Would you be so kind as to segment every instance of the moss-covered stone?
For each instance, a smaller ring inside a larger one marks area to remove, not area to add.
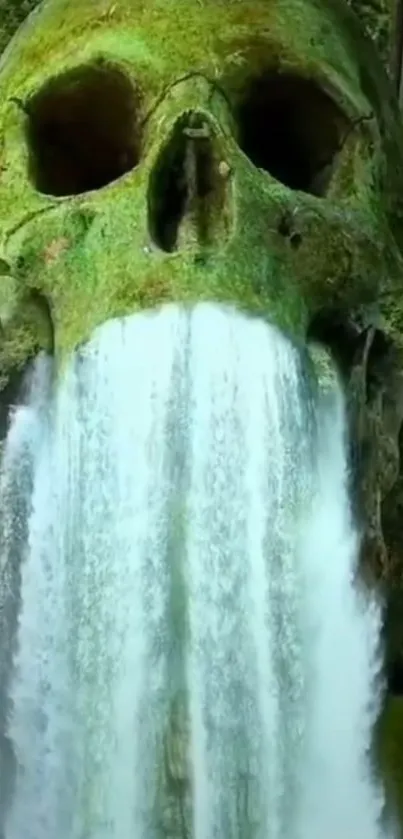
[[[365,30],[374,42],[386,68],[387,68],[392,75],[395,69],[394,64],[394,43],[397,15],[397,0],[348,0],[351,7],[360,19]]]
[[[379,375],[383,346],[403,350],[403,309],[401,291],[403,236],[403,131],[396,99],[374,47],[342,0],[86,0],[47,0],[9,45],[0,64],[0,275],[0,390],[38,348],[55,349],[60,362],[104,320],[168,301],[220,300],[265,317],[304,342],[308,336],[334,345],[343,363],[359,443],[367,529],[383,545],[381,501],[393,488],[397,438],[403,414],[389,366]],[[385,745],[385,775],[399,773]],[[340,325],[319,335],[315,325],[336,322]],[[284,91],[283,111],[268,89]]]
[[[385,782],[389,810],[392,816],[397,818],[403,825],[403,761],[402,757],[403,751],[403,697],[390,696],[387,700],[380,718],[377,731],[376,744],[377,755]]]

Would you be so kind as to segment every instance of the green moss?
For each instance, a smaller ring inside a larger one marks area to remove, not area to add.
[[[0,0],[0,54],[4,50],[14,33],[28,15],[38,4],[39,0]]]
[[[0,392],[6,387],[12,375],[22,370],[28,359],[33,358],[41,349],[52,353],[53,347],[53,334],[48,312],[41,299],[30,296],[22,301],[15,315],[5,329],[0,326]]]
[[[399,215],[398,195],[402,194],[401,130],[397,120],[397,109],[376,57],[344,3],[333,0],[325,5],[317,0],[241,0],[120,0],[116,3],[99,0],[94,15],[94,0],[48,0],[38,14],[27,22],[10,47],[0,77],[0,243],[22,291],[39,290],[48,301],[54,323],[56,347],[61,359],[106,319],[167,301],[220,300],[260,314],[303,340],[311,316],[329,301],[347,307],[380,299],[386,327],[399,334],[401,319],[396,289],[400,287],[401,261],[396,245],[389,239],[387,272],[385,254],[388,223]],[[29,181],[25,112],[14,101],[27,102],[49,79],[75,66],[101,61],[119,64],[135,85],[140,119],[144,124],[140,165],[129,176],[95,193],[61,200],[40,194]],[[237,146],[236,110],[251,76],[280,67],[316,79],[328,89],[355,126],[343,148],[338,177],[326,201],[291,191],[253,167]],[[192,108],[205,112],[214,126],[217,155],[229,164],[232,173],[226,203],[229,218],[216,217],[211,246],[200,251],[188,240],[176,254],[158,252],[151,241],[147,212],[148,189],[163,146],[181,114]],[[279,234],[284,218],[289,219],[290,236]]]
[[[94,0],[48,0],[41,15],[24,27],[9,52],[7,68],[3,71],[2,84],[4,92],[12,81],[13,94],[23,96],[51,73],[59,72],[82,57],[87,60],[95,53],[101,53],[132,64],[141,85],[154,94],[182,72],[199,69],[226,84],[233,90],[242,88],[245,77],[245,64],[253,73],[268,65],[276,66],[280,60],[288,68],[305,66],[310,75],[328,73],[330,82],[336,78],[343,83],[340,93],[358,109],[363,104],[359,87],[357,54],[368,50],[358,28],[354,28],[342,2],[332,1],[326,11],[314,1],[307,3],[302,0],[278,0],[269,4],[264,0],[244,0],[240,3],[229,0],[162,0],[122,0],[118,3],[99,0],[94,13]],[[135,33],[130,31],[135,21]],[[70,48],[74,44],[74,57]]]
[[[396,18],[396,3],[392,0],[348,0],[349,4],[353,9],[362,22],[364,29],[375,43],[385,66],[389,67],[391,63],[391,57],[393,46],[394,25]]]

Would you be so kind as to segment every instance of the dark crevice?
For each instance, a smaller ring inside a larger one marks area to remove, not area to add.
[[[395,349],[391,340],[380,330],[375,329],[368,355],[367,364],[367,397],[370,398],[379,388],[384,386],[391,372],[395,365]]]
[[[32,311],[32,319],[37,325],[38,334],[40,334],[40,342],[37,347],[38,352],[45,350],[49,355],[53,355],[55,351],[55,337],[52,313],[50,304],[46,296],[39,289],[31,288],[27,295],[26,302],[27,312]]]
[[[349,317],[345,311],[340,309],[323,309],[316,314],[309,325],[307,336],[308,340],[318,342],[329,349],[343,375],[347,377],[352,367],[357,352],[362,341],[362,333],[355,321]]]
[[[403,604],[403,589],[392,586],[386,593],[384,616],[382,631],[382,640],[385,647],[385,672],[387,683],[388,693],[397,696],[403,696],[403,661],[401,651],[401,620]]]
[[[292,249],[298,249],[303,241],[302,235],[294,229],[294,223],[292,213],[285,213],[280,220],[277,228],[280,236],[287,240]]]
[[[103,62],[78,68],[53,79],[29,100],[26,106],[30,173],[34,186],[43,193],[58,196],[77,194],[100,188],[117,179],[137,165],[140,156],[139,101],[137,93],[129,79],[119,70]]]
[[[371,326],[359,313],[336,309],[322,309],[313,318],[309,326],[307,336],[309,340],[316,341],[324,345],[330,350],[344,377],[348,378],[354,366],[362,366],[365,380],[364,396],[366,401],[371,401],[376,395],[380,388],[384,388],[385,384],[396,365],[396,352],[393,343],[384,332]]]
[[[217,226],[225,220],[226,181],[219,173],[219,160],[209,128],[201,115],[191,113],[184,116],[177,122],[171,137],[159,157],[150,178],[148,201],[150,234],[158,247],[167,252],[172,252],[180,246],[179,240],[181,231],[187,225],[188,233],[199,247],[206,247],[213,241]]]
[[[187,186],[184,171],[186,144],[186,139],[181,126],[177,124],[174,136],[171,141],[163,151],[151,176],[149,188],[149,206],[150,232],[156,244],[163,250],[171,253],[175,248],[180,220],[185,215],[187,198]]]
[[[401,422],[397,435],[398,471],[396,480],[387,493],[382,499],[381,504],[381,514],[382,532],[388,549],[391,566],[397,562],[400,564],[403,553],[403,537],[402,532],[403,510],[403,424]],[[401,418],[401,410],[397,409],[398,418]],[[396,392],[396,401],[398,401],[398,395]],[[403,609],[403,600],[400,605]]]
[[[244,93],[237,114],[240,136],[240,145],[245,153],[257,167],[266,171],[289,188],[321,196],[325,195],[333,174],[336,156],[342,145],[350,123],[334,101],[312,80],[302,78],[294,74],[283,74],[272,72],[253,79]]]
[[[48,300],[40,290],[30,289],[24,298],[22,321],[29,327],[35,326],[35,331],[38,337],[37,343],[32,348],[24,363],[18,368],[11,370],[6,384],[0,392],[0,442],[5,440],[9,426],[11,413],[15,405],[25,404],[29,398],[34,360],[39,353],[44,352],[50,356],[54,355],[55,349],[55,343],[54,328],[51,310]]]
[[[6,437],[9,425],[10,417],[10,412],[13,406],[24,400],[24,390],[27,374],[27,370],[31,368],[29,362],[24,369],[14,372],[10,377],[7,385],[0,393],[0,442],[4,441]]]
[[[396,661],[388,668],[387,678],[388,692],[393,695],[403,696],[403,662]]]
[[[33,353],[21,366],[13,370],[8,377],[7,383],[0,392],[0,443],[5,441],[8,432],[13,411],[18,406],[28,404],[30,399],[32,378],[34,367],[36,353]],[[41,350],[38,348],[38,355]]]

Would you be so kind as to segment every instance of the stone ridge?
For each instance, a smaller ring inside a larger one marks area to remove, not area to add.
[[[362,20],[365,29],[376,43],[385,63],[389,65],[391,52],[393,52],[392,42],[395,14],[396,0],[346,0]],[[12,36],[30,12],[39,4],[40,0],[0,0],[0,53],[2,52]]]

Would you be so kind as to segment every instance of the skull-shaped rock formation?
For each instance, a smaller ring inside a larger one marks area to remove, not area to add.
[[[386,581],[390,608],[388,659],[391,674],[403,673],[403,618],[392,618],[402,587],[403,541],[399,526],[403,489],[399,449],[403,411],[403,259],[403,134],[396,98],[374,48],[342,0],[74,0],[49,0],[33,13],[6,50],[0,64],[0,385],[3,394],[0,427],[4,424],[4,408],[11,401],[18,371],[41,348],[55,353],[59,361],[106,319],[172,300],[190,302],[205,299],[229,302],[278,324],[298,342],[321,341],[333,351],[345,378],[350,404],[357,507],[365,525],[363,568]]]

